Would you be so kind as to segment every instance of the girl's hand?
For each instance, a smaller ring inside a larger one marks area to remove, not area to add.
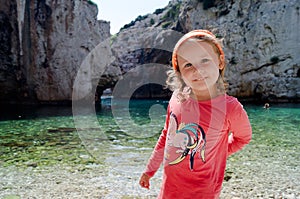
[[[140,176],[140,180],[139,183],[141,187],[148,189],[150,189],[150,181],[149,183],[151,176],[150,178],[147,174],[143,173],[141,177]]]

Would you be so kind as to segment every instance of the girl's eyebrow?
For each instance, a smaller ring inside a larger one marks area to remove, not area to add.
[[[211,58],[209,59],[213,58],[209,55],[205,55],[200,58]]]
[[[180,65],[185,66],[188,64],[192,64],[190,62],[186,61],[184,62]]]

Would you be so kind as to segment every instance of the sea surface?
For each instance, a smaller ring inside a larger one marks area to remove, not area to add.
[[[141,100],[119,101],[115,100],[112,102],[110,98],[102,99],[102,103],[101,107],[97,107],[88,114],[76,116],[72,113],[72,107],[64,106],[20,106],[2,107],[0,117],[0,166],[4,167],[12,165],[19,167],[36,167],[60,164],[67,164],[71,165],[82,164],[112,164],[115,162],[122,164],[120,157],[123,153],[126,157],[123,162],[124,166],[129,163],[125,160],[133,159],[139,154],[150,154],[164,125],[165,113],[168,101],[160,100]],[[259,148],[267,148],[271,153],[278,154],[284,154],[281,159],[288,157],[294,160],[294,166],[298,167],[300,160],[300,104],[271,104],[270,109],[264,109],[262,104],[252,104],[242,103],[248,114],[253,130],[253,138],[250,144]],[[79,124],[78,123],[88,124],[96,119],[97,123],[91,126]],[[119,158],[114,159],[117,153]],[[254,155],[248,158],[255,158],[255,153]],[[271,154],[265,154],[266,158]]]

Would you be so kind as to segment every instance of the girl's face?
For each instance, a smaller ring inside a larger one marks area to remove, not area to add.
[[[207,42],[202,41],[198,41],[195,39],[190,39],[181,45],[178,51],[178,64],[180,73],[183,80],[186,84],[188,86],[192,89],[194,93],[201,91],[206,91],[215,88],[219,75],[220,56],[218,54],[214,49],[212,45]]]

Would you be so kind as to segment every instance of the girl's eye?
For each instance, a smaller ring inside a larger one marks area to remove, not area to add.
[[[209,62],[211,60],[204,58],[206,59],[202,59],[201,62],[202,63],[204,64]]]
[[[187,68],[191,67],[193,65],[191,63],[187,63],[187,65],[186,63],[184,67]]]

